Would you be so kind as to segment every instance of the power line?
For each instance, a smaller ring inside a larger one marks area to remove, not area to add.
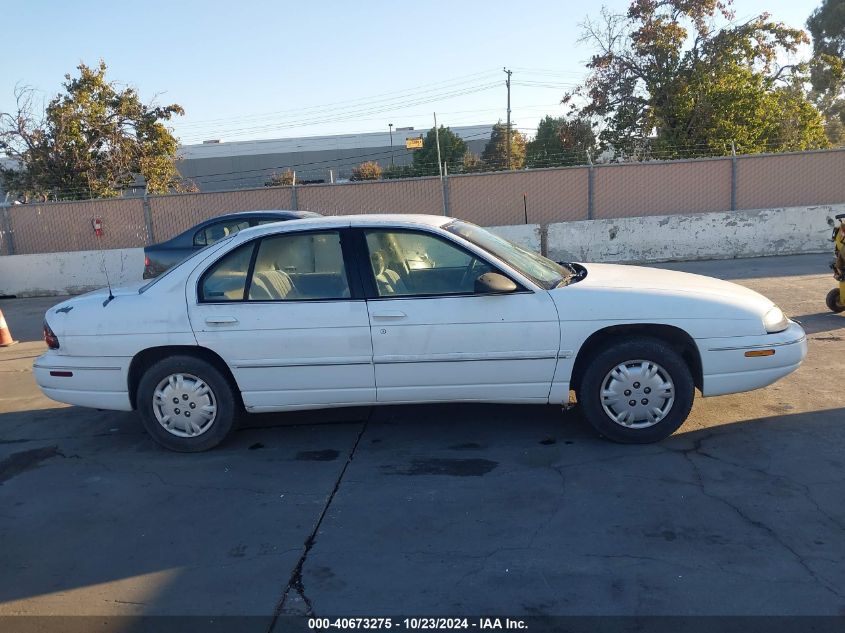
[[[395,100],[410,96],[431,92],[434,87],[440,86],[437,90],[445,89],[449,84],[462,84],[473,83],[466,80],[472,78],[478,78],[486,75],[491,76],[499,71],[489,70],[461,76],[450,79],[423,85],[410,89],[397,90],[364,97],[303,107],[299,108],[241,116],[236,117],[244,121],[253,119],[274,117],[282,115],[288,115],[317,110],[323,112],[343,108],[353,104],[364,102],[369,104]],[[199,120],[183,124],[185,126],[200,126],[210,123],[231,121],[232,117],[226,117],[213,119]],[[387,99],[380,99],[389,95],[401,95]]]
[[[347,112],[341,115],[333,116],[324,116],[311,119],[301,119],[282,124],[276,124],[239,128],[229,128],[228,132],[232,133],[259,132],[293,128],[319,124],[341,122],[352,120],[359,116],[380,113],[392,112],[399,108],[395,105],[372,108],[366,108]],[[441,93],[434,96],[409,100],[400,105],[404,107],[414,106],[452,98],[489,90],[498,86],[497,82],[470,87],[446,93]]]

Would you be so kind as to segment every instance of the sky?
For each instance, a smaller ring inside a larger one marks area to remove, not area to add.
[[[135,87],[145,102],[179,103],[187,113],[171,124],[182,145],[215,138],[225,141],[387,131],[389,125],[430,129],[435,110],[440,124],[451,126],[492,123],[506,118],[505,66],[513,70],[511,94],[512,121],[529,136],[543,115],[562,115],[561,95],[584,78],[591,48],[578,42],[584,18],[598,15],[603,3],[523,0],[516,4],[490,0],[413,2],[363,1],[280,2],[241,0],[115,2],[111,1],[6,0],[0,13],[7,27],[0,41],[0,112],[12,110],[15,85],[33,86],[48,99],[60,90],[63,77],[82,62],[92,66],[103,58],[109,67],[108,78]],[[768,11],[776,19],[800,29],[818,2],[787,0],[734,0],[737,20]],[[625,11],[628,0],[607,0],[604,4],[613,11]]]

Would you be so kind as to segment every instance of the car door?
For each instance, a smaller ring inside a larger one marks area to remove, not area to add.
[[[218,353],[230,366],[242,392],[245,406],[252,411],[265,411],[365,404],[375,402],[375,386],[368,312],[356,278],[350,279],[344,247],[344,230],[320,230],[271,234],[236,247],[190,281],[187,289],[190,318],[198,343]]]
[[[360,228],[359,243],[369,261],[363,275],[369,288],[367,305],[372,332],[377,402],[471,401],[522,402],[546,403],[548,399],[559,347],[560,329],[557,311],[547,291],[520,287],[513,293],[487,294],[475,291],[475,279],[485,272],[501,272],[495,266],[444,236],[424,230]]]

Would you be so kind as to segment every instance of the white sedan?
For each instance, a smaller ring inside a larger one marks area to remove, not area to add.
[[[202,451],[217,445],[231,432],[241,412],[265,412],[362,405],[444,402],[567,404],[573,390],[587,419],[604,437],[621,442],[654,442],[678,430],[690,412],[696,387],[704,397],[763,388],[797,369],[807,353],[806,333],[767,298],[741,286],[707,277],[648,268],[599,264],[558,264],[467,222],[439,216],[379,215],[304,219],[246,229],[199,252],[151,282],[75,297],[47,311],[44,336],[50,349],[34,362],[35,377],[46,395],[61,402],[103,409],[137,410],[149,434],[164,446],[179,451]]]

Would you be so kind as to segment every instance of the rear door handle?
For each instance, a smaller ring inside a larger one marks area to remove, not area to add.
[[[408,315],[400,311],[381,311],[372,313],[372,317],[378,319],[399,319],[404,318]]]
[[[238,319],[234,317],[230,316],[210,316],[205,319],[205,323],[212,325],[219,325],[234,324],[238,323]]]

